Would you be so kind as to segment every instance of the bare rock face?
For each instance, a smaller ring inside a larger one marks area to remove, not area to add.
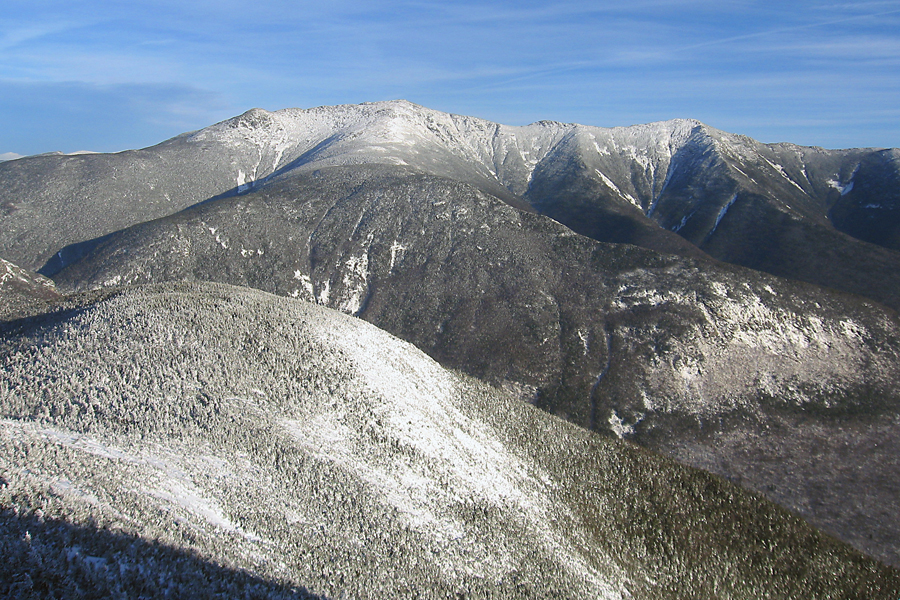
[[[71,597],[141,593],[145,597],[240,595],[277,598],[394,597],[485,595],[501,598],[674,598],[695,597],[845,598],[900,594],[900,574],[825,536],[774,505],[710,475],[683,467],[623,442],[601,438],[515,400],[496,389],[446,370],[413,347],[362,321],[307,303],[229,286],[181,283],[120,291],[78,300],[48,316],[6,326],[0,345],[0,477],[0,526],[3,536],[2,590],[20,597],[62,594]]]

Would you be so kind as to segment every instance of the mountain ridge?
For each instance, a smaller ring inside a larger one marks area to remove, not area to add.
[[[900,564],[900,522],[896,519],[893,446],[900,350],[896,312],[900,287],[900,260],[891,245],[896,150],[828,151],[785,144],[763,144],[688,120],[612,129],[546,122],[516,128],[430,110],[403,101],[269,113],[258,109],[146,149],[112,156],[44,157],[0,164],[0,245],[55,279],[65,291],[177,280],[212,280],[302,298],[365,318],[425,351],[443,364],[511,389],[521,398],[585,427],[639,441],[758,490],[887,563]],[[792,475],[758,467],[791,451]],[[836,229],[837,222],[880,238],[880,246]],[[833,290],[763,274],[761,270],[832,286]],[[819,438],[865,449],[865,456],[848,456],[843,446]],[[867,224],[874,213],[883,227],[874,232]],[[885,472],[863,472],[881,460]],[[833,473],[827,456],[844,467]]]
[[[147,149],[116,154],[25,158],[0,165],[0,212],[7,234],[0,233],[0,255],[26,268],[50,274],[67,263],[63,254],[44,266],[61,248],[89,241],[144,220],[162,217],[208,199],[246,192],[285,177],[301,176],[320,167],[365,164],[408,165],[432,174],[470,183],[518,208],[541,212],[594,239],[635,245],[696,258],[708,256],[779,275],[864,295],[900,308],[900,232],[900,153],[895,150],[829,150],[785,144],[762,144],[744,136],[730,134],[689,119],[610,129],[545,121],[516,127],[427,109],[405,101],[268,111],[256,109],[206,128],[178,136]],[[69,210],[92,212],[92,222],[71,223]],[[856,267],[846,265],[851,255],[862,257]]]
[[[256,597],[362,598],[479,595],[504,598],[679,598],[701,596],[842,599],[900,593],[900,574],[821,534],[787,512],[724,481],[622,442],[604,439],[519,402],[482,383],[446,370],[411,346],[362,321],[319,306],[234,286],[183,282],[105,291],[71,298],[54,313],[2,325],[0,387],[0,505],[16,509],[0,513],[3,549],[13,549],[0,566],[0,585],[27,597],[64,591],[68,597],[139,592],[150,597],[244,593]]]

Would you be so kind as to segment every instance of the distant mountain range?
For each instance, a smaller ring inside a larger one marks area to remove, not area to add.
[[[0,239],[0,255],[26,268],[39,269],[63,246],[89,240],[146,220],[167,215],[218,195],[244,193],[288,174],[296,175],[324,167],[368,164],[408,165],[430,174],[468,183],[513,205],[533,209],[599,241],[630,243],[665,252],[698,257],[697,247],[717,259],[866,296],[895,307],[899,304],[897,256],[900,222],[900,150],[830,150],[782,144],[763,144],[688,120],[609,129],[548,122],[516,128],[435,111],[400,101],[269,113],[258,109],[201,131],[180,136],[149,149],[109,155],[43,156],[5,163],[0,171],[0,200],[7,232]],[[101,206],[104,213],[74,224],[67,211],[83,209],[94,212]],[[38,239],[23,239],[19,232],[40,231]]]
[[[147,149],[113,154],[32,157],[0,163],[0,256],[56,282],[16,269],[17,292],[0,283],[0,307],[10,318],[39,313],[60,294],[111,287],[137,303],[157,302],[155,293],[131,291],[132,286],[170,281],[208,281],[251,288],[312,302],[359,317],[420,348],[446,368],[457,369],[497,388],[490,394],[511,395],[591,430],[629,439],[762,493],[831,533],[890,564],[900,565],[900,478],[900,353],[898,220],[900,171],[898,150],[827,150],[760,143],[687,120],[611,129],[545,122],[514,128],[397,102],[270,112],[257,110]],[[73,424],[7,407],[6,418],[38,428]],[[21,319],[9,332],[32,331]],[[80,368],[89,381],[95,368]],[[209,294],[202,285],[189,293]]]

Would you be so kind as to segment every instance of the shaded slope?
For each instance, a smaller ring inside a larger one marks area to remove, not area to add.
[[[563,139],[536,167],[527,191],[523,196],[535,210],[566,225],[578,233],[603,242],[629,243],[661,252],[702,259],[706,255],[690,242],[645,217],[645,211],[652,211],[664,187],[673,154],[696,124],[692,122],[669,122],[651,126],[615,129],[608,132],[587,128],[579,128]]]
[[[894,250],[900,250],[900,150],[892,149],[868,154],[860,158],[858,165],[844,184],[835,181],[835,186],[840,192],[840,198],[832,205],[829,217],[837,228],[857,238]]]
[[[246,571],[224,567],[189,549],[168,545],[130,533],[125,533],[103,521],[81,524],[46,516],[60,511],[58,491],[48,493],[56,501],[49,506],[34,498],[20,495],[21,487],[17,485],[14,493],[4,497],[0,514],[0,596],[22,600],[64,598],[71,600],[138,597],[143,598],[247,598],[282,600],[322,600],[298,587],[281,584],[252,575]]]
[[[897,196],[900,180],[896,151],[854,150],[833,151],[782,144],[768,145],[688,121],[621,128],[620,134],[604,140],[601,131],[582,127],[559,143],[537,167],[525,198],[539,211],[586,235],[602,241],[626,242],[661,251],[693,255],[668,237],[669,230],[716,259],[778,275],[863,295],[898,309],[900,305],[900,257],[893,243],[898,223]]]
[[[893,248],[875,246],[875,230],[849,229],[847,223],[859,219],[859,210],[849,209],[838,219],[831,218],[859,182],[874,176],[871,171],[859,174],[860,161],[869,161],[880,153],[866,150],[828,151],[785,144],[769,145],[709,129],[687,144],[678,158],[681,168],[673,174],[653,216],[664,227],[672,228],[715,258],[778,275],[863,295],[898,309],[900,302],[900,255]],[[889,193],[860,191],[856,203],[888,203]],[[900,185],[900,170],[879,169],[877,177],[888,177]],[[890,223],[886,210],[876,217]]]
[[[713,477],[568,425],[476,382],[446,372],[416,350],[365,323],[307,304],[226,286],[178,284],[123,292],[43,318],[9,325],[0,344],[4,367],[0,384],[3,507],[18,506],[24,518],[100,528],[190,551],[192,557],[327,597],[407,597],[464,593],[497,597],[767,598],[891,598],[900,592],[900,575],[820,534],[778,508]],[[135,568],[165,574],[170,550],[144,557],[97,547],[102,535],[88,548],[69,548],[72,562],[84,573],[86,564],[127,591]],[[43,526],[30,540],[57,547],[64,542],[45,535]],[[271,589],[261,585],[255,593],[266,597]]]

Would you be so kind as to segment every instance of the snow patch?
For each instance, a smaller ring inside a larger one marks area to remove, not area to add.
[[[548,524],[557,507],[549,500],[547,487],[554,485],[548,474],[528,465],[502,445],[492,431],[466,415],[456,405],[459,394],[455,377],[408,343],[395,340],[376,328],[351,322],[338,322],[319,333],[344,351],[356,365],[364,383],[373,393],[365,405],[347,409],[367,416],[369,437],[381,440],[378,447],[401,449],[373,455],[373,447],[341,421],[355,418],[342,410],[322,413],[313,422],[285,421],[285,428],[303,444],[354,470],[381,498],[384,503],[397,509],[411,526],[440,541],[466,536],[466,525],[457,512],[446,509],[474,499],[494,505],[509,518],[524,519],[542,533],[542,540],[568,567],[616,597],[605,577],[595,572]],[[492,560],[483,560],[479,567],[501,573],[509,564],[503,544],[492,547]]]
[[[318,303],[322,305],[327,305],[329,301],[330,297],[330,280],[326,280],[316,296]]]
[[[577,334],[582,343],[583,347],[583,355],[587,355],[589,348],[589,340],[587,332],[579,329],[577,332]]]
[[[250,189],[252,183],[247,177],[243,171],[239,169],[238,174],[236,179],[238,191],[240,193]]]
[[[851,192],[854,186],[854,179],[859,170],[861,165],[857,164],[851,173],[847,183],[841,183],[839,179],[839,175],[836,174],[833,179],[828,180],[826,183],[831,187],[838,190],[842,196],[844,196]]]
[[[718,296],[721,298],[728,298],[728,287],[723,283],[718,281],[714,281],[710,283],[711,290]]]
[[[3,269],[3,273],[0,276],[0,285],[14,279],[27,283],[29,280],[24,271],[16,267],[12,264],[0,258],[0,265]]]
[[[846,339],[863,340],[866,332],[865,328],[861,326],[851,319],[840,320],[841,331]]]
[[[853,181],[843,184],[838,181],[834,179],[829,179],[826,183],[831,187],[839,191],[841,196],[845,196],[852,191],[854,185]]]
[[[806,191],[797,183],[790,177],[782,165],[774,163],[770,161],[766,158],[762,157],[767,163],[777,171],[778,171],[780,175],[795,187],[806,195]]]
[[[736,193],[721,209],[717,217],[714,225],[710,232],[710,236],[715,232],[719,225],[722,220],[728,211],[733,205],[738,198],[738,194]]]
[[[621,196],[627,199],[631,203],[641,209],[640,203],[631,195],[620,190],[612,180],[602,173],[599,169],[595,169],[595,171],[600,178],[607,187],[614,191]]]
[[[299,271],[295,271],[295,279],[299,280],[304,289],[311,298],[315,299],[316,296],[314,290],[314,286],[309,276],[302,274],[301,275]]]
[[[598,154],[602,155],[607,156],[611,155],[609,149],[605,147],[601,149],[600,145],[595,141],[593,141],[594,148],[595,148]],[[591,137],[594,138],[593,134]]]
[[[212,236],[214,236],[215,241],[224,249],[228,248],[227,240],[223,240],[218,233],[218,228],[214,227],[206,227]]]
[[[193,514],[202,518],[214,526],[232,533],[240,533],[239,527],[230,521],[215,501],[203,497],[195,487],[181,477],[170,477],[162,481],[159,487],[147,493],[152,496],[165,501],[171,504],[180,506]],[[257,536],[245,533],[245,537],[259,541]]]
[[[619,417],[615,409],[613,409],[608,420],[611,429],[615,435],[621,439],[628,435],[632,435],[635,431],[633,426],[626,423],[623,419]]]
[[[679,224],[672,227],[672,231],[679,232],[694,215],[696,211],[695,211],[683,216]]]
[[[137,465],[150,470],[144,476],[155,483],[148,490],[135,488],[130,491],[156,498],[167,503],[162,508],[172,510],[176,505],[213,526],[255,541],[262,541],[258,536],[237,526],[228,518],[215,500],[205,497],[200,489],[194,485],[188,472],[178,464],[179,453],[170,451],[163,447],[158,447],[156,452],[150,452],[146,446],[130,449],[120,448],[110,443],[78,433],[51,428],[41,428],[31,423],[24,423],[11,419],[3,419],[0,424],[7,434],[13,433],[18,436],[36,436],[71,449],[105,459]],[[94,503],[99,502],[94,496],[75,487],[67,478],[56,478],[51,485],[61,490],[71,491]],[[219,463],[217,471],[234,472],[234,467],[220,458],[214,458]]]
[[[357,315],[362,307],[362,299],[367,292],[369,271],[368,270],[368,254],[364,253],[362,255],[350,257],[345,263],[346,270],[344,272],[343,281],[345,297],[339,305],[339,310],[352,315]]]

